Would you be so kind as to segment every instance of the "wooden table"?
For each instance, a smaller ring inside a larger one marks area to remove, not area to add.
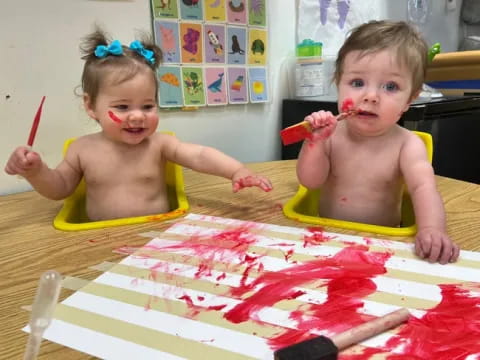
[[[137,235],[149,230],[163,231],[169,224],[158,222],[78,232],[64,232],[53,229],[52,220],[61,207],[61,202],[48,201],[33,191],[0,197],[0,290],[0,313],[2,324],[0,331],[0,359],[21,359],[28,336],[20,329],[28,322],[29,313],[20,307],[32,303],[40,275],[46,270],[54,269],[65,275],[87,279],[93,279],[101,273],[88,268],[104,261],[118,262],[123,256],[111,251],[124,245],[137,246],[145,245],[146,239]],[[294,195],[298,186],[295,173],[295,160],[249,164],[250,168],[269,177],[274,185],[274,190],[268,193],[253,189],[245,189],[236,194],[232,193],[230,183],[224,179],[185,170],[186,191],[191,208],[191,212],[281,225],[302,227],[307,225],[285,218],[281,210],[281,205]],[[449,235],[465,250],[480,250],[480,186],[443,177],[437,177],[438,187],[444,199],[447,215]],[[39,359],[86,359],[91,357],[56,344],[43,341]],[[61,295],[62,300],[73,292],[63,288]],[[339,229],[325,229],[340,233],[359,234]],[[404,241],[413,241],[409,237]],[[378,238],[389,238],[372,235]]]

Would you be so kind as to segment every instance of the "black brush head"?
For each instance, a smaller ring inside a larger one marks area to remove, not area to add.
[[[323,336],[319,336],[284,348],[274,352],[274,360],[337,360],[338,356],[338,350],[334,343],[328,338]]]

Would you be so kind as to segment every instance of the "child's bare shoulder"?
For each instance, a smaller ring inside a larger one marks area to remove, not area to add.
[[[425,152],[426,150],[425,144],[421,137],[416,134],[415,132],[399,127],[401,129],[402,143],[402,150],[405,151]]]
[[[90,149],[95,146],[100,144],[102,142],[101,138],[98,133],[93,133],[95,134],[90,134],[78,137],[73,140],[70,144],[68,148],[68,153],[75,153],[79,154],[88,150],[92,150]]]
[[[157,133],[152,134],[151,138],[152,142],[154,145],[159,147],[161,151],[163,151],[171,149],[175,147],[176,147],[179,142],[178,138],[172,133],[159,132],[155,132]]]

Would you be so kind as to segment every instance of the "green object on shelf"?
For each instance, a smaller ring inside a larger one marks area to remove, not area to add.
[[[297,45],[296,50],[297,56],[300,57],[321,56],[322,54],[322,48],[323,44],[320,42],[316,42],[311,39],[304,39],[301,43]]]
[[[430,48],[428,52],[428,56],[429,62],[431,62],[435,56],[437,54],[441,52],[441,44],[439,43],[434,43]]]

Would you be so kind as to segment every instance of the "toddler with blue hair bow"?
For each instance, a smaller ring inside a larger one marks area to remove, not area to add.
[[[91,34],[86,36],[81,46],[85,63],[82,76],[83,101],[87,114],[99,123],[102,131],[80,137],[70,145],[64,159],[55,169],[49,168],[41,159],[39,154],[24,146],[18,147],[11,155],[5,169],[8,174],[20,174],[42,195],[50,199],[63,199],[71,195],[83,176],[86,182],[87,216],[93,221],[162,213],[170,211],[165,180],[165,164],[167,160],[200,172],[223,177],[231,180],[234,193],[244,187],[255,186],[269,192],[273,188],[269,180],[250,171],[242,163],[211,147],[181,142],[174,136],[156,132],[159,119],[157,105],[158,80],[155,72],[162,59],[162,52],[155,44],[147,40],[132,42],[127,48],[117,40],[109,41],[103,31],[97,29]]]

